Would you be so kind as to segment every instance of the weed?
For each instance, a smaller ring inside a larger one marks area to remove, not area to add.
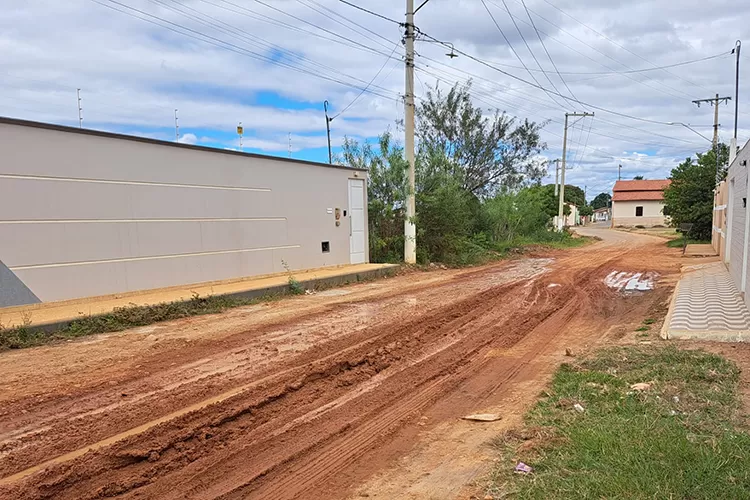
[[[714,499],[718,494],[723,498],[750,498],[750,435],[745,431],[739,414],[740,404],[738,395],[739,369],[725,358],[698,350],[682,350],[673,346],[661,347],[632,346],[606,349],[577,365],[564,365],[557,371],[549,391],[526,417],[526,429],[494,441],[501,458],[491,477],[488,492],[497,498],[509,495],[523,499],[636,498],[673,498]],[[518,476],[511,472],[517,460],[535,467],[532,476]],[[631,385],[644,382],[648,383],[646,390],[632,390]],[[584,413],[571,409],[574,402],[585,407]],[[545,429],[540,439],[534,437],[534,429]]]
[[[289,290],[292,295],[301,295],[305,293],[305,289],[303,285],[295,278],[287,262],[282,259],[282,265],[288,273],[288,282]]]
[[[644,325],[651,325],[655,323],[656,321],[655,319],[649,318],[647,320],[646,318],[643,322]]]
[[[637,328],[634,330],[637,332],[645,332],[650,330],[650,327],[648,326],[641,326]]]

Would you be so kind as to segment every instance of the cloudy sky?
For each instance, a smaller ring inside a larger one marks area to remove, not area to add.
[[[178,108],[180,141],[222,148],[239,148],[236,125],[244,123],[244,150],[282,156],[292,156],[326,162],[327,154],[323,101],[330,101],[333,150],[348,136],[370,141],[387,129],[402,137],[404,78],[401,26],[333,0],[5,0],[0,18],[0,115],[78,126],[77,88],[81,89],[84,127],[175,140],[174,110]],[[447,58],[448,49],[424,38],[417,42],[417,99],[431,86],[445,87],[472,78],[476,104],[486,109],[497,108],[517,117],[549,122],[543,134],[550,160],[561,156],[564,112],[595,111],[596,117],[582,120],[569,129],[568,182],[588,187],[589,197],[612,188],[620,163],[625,177],[664,178],[675,163],[711,145],[688,128],[666,122],[684,122],[710,138],[714,112],[710,106],[697,107],[690,101],[716,95],[734,96],[735,59],[731,52],[750,14],[750,3],[714,0],[708,10],[704,0],[525,0],[498,0],[431,0],[416,14],[416,26],[430,37],[452,43],[459,50],[489,64],[482,64],[469,57]],[[355,4],[397,21],[404,21],[405,0],[351,0]],[[750,139],[750,102],[740,88],[739,143]],[[720,107],[721,138],[728,142],[733,133],[734,105]],[[744,89],[750,88],[750,44],[742,57]]]

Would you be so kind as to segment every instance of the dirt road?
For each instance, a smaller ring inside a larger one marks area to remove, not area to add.
[[[500,427],[462,427],[456,418],[482,409],[501,409],[505,425],[515,420],[532,401],[569,348],[577,352],[611,335],[623,335],[648,315],[664,307],[678,266],[677,251],[668,250],[660,238],[590,229],[605,240],[584,248],[509,261],[470,270],[418,273],[235,310],[222,315],[189,319],[53,346],[0,354],[0,498],[194,498],[323,499],[362,495],[386,498],[454,498],[462,496],[467,482],[481,470],[483,456],[457,456],[457,438],[468,451],[482,444],[480,440]],[[655,291],[626,295],[606,287],[602,279],[613,271],[652,272],[660,275]]]

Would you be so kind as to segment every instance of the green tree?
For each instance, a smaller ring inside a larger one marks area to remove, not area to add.
[[[404,231],[404,206],[406,194],[407,163],[403,155],[403,148],[394,142],[389,131],[378,137],[378,143],[375,149],[368,141],[360,145],[356,140],[345,138],[342,147],[342,152],[338,162],[353,167],[368,169],[368,216],[370,251],[370,259],[375,262],[399,262],[403,259]]]
[[[571,185],[565,185],[565,202],[575,205],[580,208],[586,205],[585,196],[584,190],[577,186]]]
[[[539,183],[545,173],[542,159],[538,156],[546,147],[539,134],[544,125],[524,120],[518,124],[516,119],[496,109],[490,117],[483,115],[482,109],[474,106],[470,94],[471,86],[470,82],[464,85],[457,84],[446,93],[439,89],[430,89],[417,109],[417,131],[425,180],[436,174],[444,174],[453,178],[465,190],[479,197],[490,197],[502,187],[517,188],[528,183]]]
[[[712,149],[705,153],[697,153],[697,161],[688,158],[672,170],[670,178],[672,182],[664,192],[665,204],[664,213],[669,215],[671,226],[678,227],[684,223],[693,223],[690,233],[691,238],[710,240],[712,233],[713,209],[713,191],[716,185],[717,171],[716,152]],[[729,155],[729,149],[727,145],[719,144],[719,178],[723,178],[726,174],[726,167]]]
[[[645,180],[644,176],[640,175],[638,175],[633,177],[633,180]]]
[[[593,214],[593,208],[589,205],[585,205],[579,208],[579,214],[583,217],[591,217]]]
[[[608,208],[611,201],[611,195],[608,193],[600,193],[593,199],[591,203],[591,207],[595,210],[601,208]]]

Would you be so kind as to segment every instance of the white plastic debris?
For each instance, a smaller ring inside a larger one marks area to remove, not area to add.
[[[573,407],[577,412],[582,413],[585,411],[584,407],[581,405],[577,403],[573,405]]]

